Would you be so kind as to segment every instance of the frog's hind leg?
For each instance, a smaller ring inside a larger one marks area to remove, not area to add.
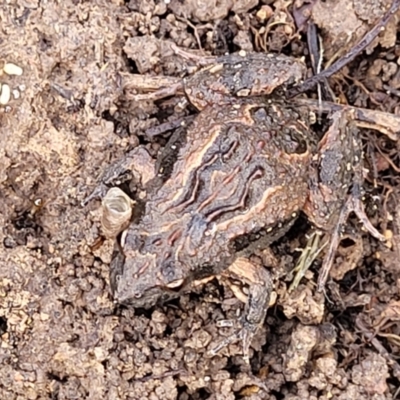
[[[385,241],[385,237],[373,226],[366,214],[362,199],[363,195],[363,171],[361,142],[358,130],[353,130],[350,144],[353,149],[353,176],[351,180],[351,192],[347,195],[347,199],[342,206],[333,227],[328,250],[324,259],[318,279],[318,290],[322,291],[324,287],[334,259],[335,254],[340,244],[341,236],[350,213],[354,212],[362,224],[365,230],[378,240]]]
[[[383,236],[374,228],[366,215],[362,201],[363,169],[362,146],[355,120],[358,116],[355,108],[343,108],[336,111],[331,117],[332,123],[319,144],[317,153],[314,159],[309,172],[309,197],[303,209],[315,226],[331,233],[329,245],[321,270],[318,282],[318,290],[322,290],[324,286],[334,259],[335,254],[340,244],[341,236],[350,213],[354,212],[360,220],[367,231],[377,239],[384,240]]]
[[[249,350],[252,339],[264,321],[270,301],[272,290],[273,289],[272,282],[269,272],[262,266],[244,257],[239,257],[222,275],[228,278],[235,278],[249,285],[247,300],[243,316],[241,321],[241,325],[234,334],[228,337],[217,346],[210,351],[210,355],[214,355],[229,344],[242,339],[244,357],[247,363],[249,363]],[[220,326],[228,326],[226,321],[221,321]],[[239,294],[238,298],[243,301],[245,297]]]
[[[361,198],[361,179],[355,178],[355,182],[353,182],[353,188],[347,200],[342,208],[330,239],[330,244],[322,265],[319,276],[317,286],[319,291],[323,291],[330,270],[332,266],[334,257],[338,247],[339,247],[341,235],[350,213],[354,212],[359,219],[363,226],[372,236],[381,241],[386,241],[385,237],[373,226],[365,212],[364,205]]]

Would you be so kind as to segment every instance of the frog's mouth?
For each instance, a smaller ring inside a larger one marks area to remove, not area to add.
[[[114,294],[114,300],[119,303],[124,305],[131,306],[138,308],[143,308],[147,309],[152,307],[158,304],[162,304],[179,296],[179,291],[173,291],[163,288],[159,287],[155,287],[147,289],[145,293],[140,297],[137,295],[135,296],[129,288],[124,288],[122,284],[117,289]]]
[[[118,303],[132,306],[136,308],[149,308],[172,299],[178,297],[182,287],[175,287],[173,284],[169,286],[150,285],[151,277],[147,276],[143,279],[137,279],[133,280],[123,274],[125,257],[119,252],[112,262],[110,273],[110,282],[113,296],[115,301]]]
[[[160,298],[162,294],[160,290],[156,288],[151,289],[147,290],[145,294],[141,297],[135,296],[132,292],[121,287],[118,287],[114,295],[114,300],[119,303],[128,306],[132,306],[136,308],[148,308],[152,307],[158,303]]]

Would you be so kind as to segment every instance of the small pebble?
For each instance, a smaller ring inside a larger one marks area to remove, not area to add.
[[[3,71],[8,75],[16,75],[18,76],[22,75],[23,71],[22,68],[12,63],[6,63],[3,68]]]
[[[391,249],[393,245],[392,241],[393,237],[393,231],[386,229],[383,233],[386,240],[385,245],[390,249]]]
[[[2,105],[6,105],[10,101],[11,95],[11,91],[9,85],[5,84],[4,83],[1,87],[0,100],[0,104]]]
[[[14,99],[19,99],[20,97],[20,92],[16,89],[15,88],[12,92]]]
[[[267,5],[263,5],[260,9],[256,14],[257,19],[258,19],[262,22],[263,22],[268,19],[273,15],[273,11],[271,7]]]

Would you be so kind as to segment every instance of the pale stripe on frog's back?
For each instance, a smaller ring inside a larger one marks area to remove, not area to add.
[[[171,176],[165,183],[154,199],[150,202],[148,211],[159,213],[161,215],[171,210],[171,208],[182,203],[183,199],[188,197],[189,192],[194,191],[193,187],[189,182],[194,179],[194,175],[203,168],[208,166],[209,160],[204,159],[205,155],[214,144],[221,132],[222,127],[227,123],[232,123],[239,122],[244,125],[250,125],[254,123],[249,112],[251,106],[244,104],[239,105],[226,105],[218,109],[214,109],[211,107],[198,116],[193,125],[189,128],[187,136],[187,143],[180,151]],[[205,125],[211,127],[206,131],[201,127]],[[171,195],[166,198],[165,193],[169,192]]]

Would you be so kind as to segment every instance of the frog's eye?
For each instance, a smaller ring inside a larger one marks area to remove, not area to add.
[[[161,271],[164,279],[164,283],[168,288],[172,289],[176,289],[180,287],[184,282],[184,280],[179,272],[180,270],[173,262],[169,261],[162,266]]]

